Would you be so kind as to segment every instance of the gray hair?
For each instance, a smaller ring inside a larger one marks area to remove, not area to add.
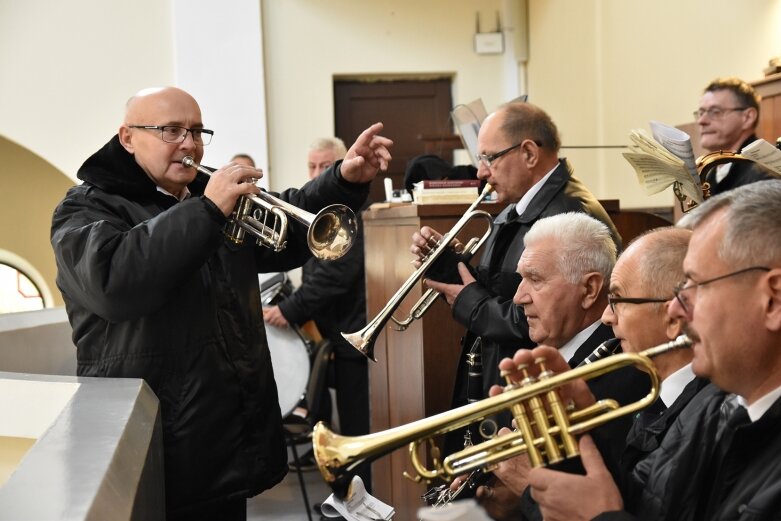
[[[312,150],[334,150],[337,159],[343,159],[347,153],[347,149],[344,143],[340,138],[334,137],[327,137],[323,138],[319,138],[311,143],[309,149]]]
[[[635,248],[643,247],[643,255],[639,255],[638,270],[642,278],[642,288],[649,293],[645,296],[664,298],[672,298],[674,287],[684,280],[683,261],[687,252],[691,234],[689,230],[669,226],[650,230],[635,238],[630,244],[625,251]],[[638,241],[642,241],[642,245],[637,245]]]
[[[557,242],[559,250],[557,267],[562,275],[569,283],[576,284],[586,273],[597,272],[608,282],[616,259],[616,247],[608,227],[600,221],[584,213],[578,212],[570,212],[539,219],[524,236],[524,244],[527,248],[545,239],[552,239]]]
[[[781,184],[781,180],[766,180],[747,185],[716,195],[694,209],[678,222],[678,226],[694,230],[722,210],[726,212],[726,221],[724,237],[718,248],[718,257],[728,265],[736,267],[746,267],[754,265],[777,266],[781,261]]]

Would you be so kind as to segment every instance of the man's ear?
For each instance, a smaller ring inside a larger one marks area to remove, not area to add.
[[[663,318],[665,326],[667,339],[673,340],[683,333],[684,320],[680,317],[671,317],[668,312],[668,310],[673,300],[671,300],[664,303],[663,306],[664,317]]]
[[[120,143],[130,154],[134,154],[134,147],[132,143],[131,136],[131,129],[124,125],[121,125],[118,131],[118,135]]]
[[[761,288],[763,293],[762,296],[765,303],[765,322],[768,329],[772,331],[781,331],[781,269],[772,269],[765,277],[765,282]]]
[[[592,272],[584,275],[582,280],[581,287],[583,291],[582,303],[583,309],[590,309],[600,297],[604,284],[604,278],[599,272]]]
[[[758,118],[758,111],[753,107],[749,107],[743,111],[743,129],[755,129]]]
[[[522,142],[521,147],[521,153],[523,156],[523,160],[526,164],[528,168],[534,167],[539,161],[539,148],[534,141],[530,139],[527,139]]]

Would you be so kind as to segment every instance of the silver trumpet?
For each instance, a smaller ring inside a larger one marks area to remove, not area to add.
[[[323,260],[334,260],[344,255],[353,244],[357,230],[357,220],[352,210],[346,206],[338,204],[327,206],[315,215],[262,191],[259,195],[244,195],[240,197],[225,227],[225,235],[236,244],[242,244],[246,233],[256,236],[257,244],[269,247],[278,252],[286,247],[289,215],[307,226],[307,245],[314,256]],[[196,163],[191,156],[185,156],[181,162],[186,167],[191,167],[204,174],[211,176],[212,171]]]
[[[411,322],[422,317],[440,294],[436,290],[428,289],[412,308],[407,318],[401,319],[394,318],[393,314],[402,302],[436,260],[449,248],[461,230],[474,218],[484,218],[488,224],[487,229],[480,238],[473,238],[469,240],[461,253],[466,262],[471,258],[488,238],[493,228],[493,220],[490,213],[480,210],[476,210],[476,206],[484,200],[493,190],[491,184],[486,184],[478,198],[471,205],[455,225],[447,232],[425,258],[420,266],[404,283],[391,298],[382,310],[362,329],[353,333],[342,332],[342,336],[356,349],[371,360],[376,362],[374,355],[374,343],[386,323],[391,320],[398,326],[397,330],[404,331]]]

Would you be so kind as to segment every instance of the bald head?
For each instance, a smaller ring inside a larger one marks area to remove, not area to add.
[[[619,259],[619,263],[625,262],[632,258],[637,262],[638,274],[642,287],[647,293],[666,297],[672,297],[672,290],[684,279],[683,266],[683,260],[686,254],[691,234],[689,230],[671,227],[666,227],[649,231],[636,239],[628,247]]]
[[[163,124],[161,123],[150,123],[150,118],[157,117],[162,113],[166,113],[170,111],[195,112],[200,124],[200,109],[197,102],[190,94],[183,90],[175,87],[154,87],[140,90],[127,101],[124,121],[124,125],[140,125]]]

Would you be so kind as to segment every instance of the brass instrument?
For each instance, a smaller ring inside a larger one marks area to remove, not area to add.
[[[468,261],[479,249],[489,236],[493,227],[493,220],[491,215],[487,212],[475,209],[493,190],[490,184],[486,184],[481,193],[451,229],[443,235],[441,239],[425,258],[419,268],[406,280],[380,312],[362,329],[353,333],[346,333],[342,332],[342,336],[361,353],[376,362],[374,355],[374,344],[379,334],[386,323],[391,320],[398,326],[396,330],[403,331],[415,320],[419,319],[427,312],[440,293],[429,288],[411,309],[409,315],[403,319],[394,318],[393,314],[412,289],[423,277],[426,272],[433,264],[447,249],[456,238],[459,232],[468,224],[471,219],[479,217],[486,219],[488,226],[486,232],[479,239],[475,237],[469,240],[461,253],[464,260]]]
[[[721,164],[739,161],[754,162],[753,160],[738,153],[727,151],[716,151],[698,157],[695,164],[700,181],[703,194],[703,199],[707,200],[711,196],[710,189],[710,183],[706,181],[707,176],[711,169]],[[696,207],[697,203],[690,199],[682,193],[680,182],[673,182],[673,190],[676,197],[679,201],[681,209],[684,213]],[[769,172],[773,173],[770,169]]]
[[[225,235],[236,244],[242,244],[246,232],[256,236],[257,244],[269,247],[278,252],[284,249],[287,241],[288,215],[307,226],[307,244],[313,255],[322,260],[334,260],[344,255],[352,246],[357,230],[357,220],[352,210],[346,206],[338,204],[327,206],[315,215],[262,191],[259,195],[244,195],[240,197],[226,225]],[[191,156],[185,156],[181,162],[186,167],[193,167],[199,172],[209,175],[212,173],[209,169],[197,164]]]
[[[407,444],[412,464],[418,474],[416,482],[438,478],[447,481],[478,468],[489,468],[502,461],[527,452],[532,467],[536,467],[578,455],[576,436],[616,418],[647,407],[657,399],[660,390],[658,374],[651,358],[675,349],[691,346],[691,340],[683,334],[675,340],[637,353],[622,353],[555,375],[544,367],[544,359],[534,360],[541,370],[537,378],[530,376],[525,366],[519,367],[525,377],[518,385],[509,381],[504,393],[404,425],[364,436],[348,437],[335,434],[322,422],[316,425],[313,434],[313,450],[321,474],[338,497],[349,497],[349,485],[357,468]],[[651,385],[649,393],[638,401],[622,406],[612,399],[601,400],[586,408],[570,413],[562,402],[557,391],[559,387],[578,379],[588,380],[630,365],[648,373]],[[518,431],[471,446],[450,455],[440,462],[433,438],[468,425],[508,409],[514,417]],[[419,459],[417,448],[425,440],[433,449],[433,469],[427,469]]]

